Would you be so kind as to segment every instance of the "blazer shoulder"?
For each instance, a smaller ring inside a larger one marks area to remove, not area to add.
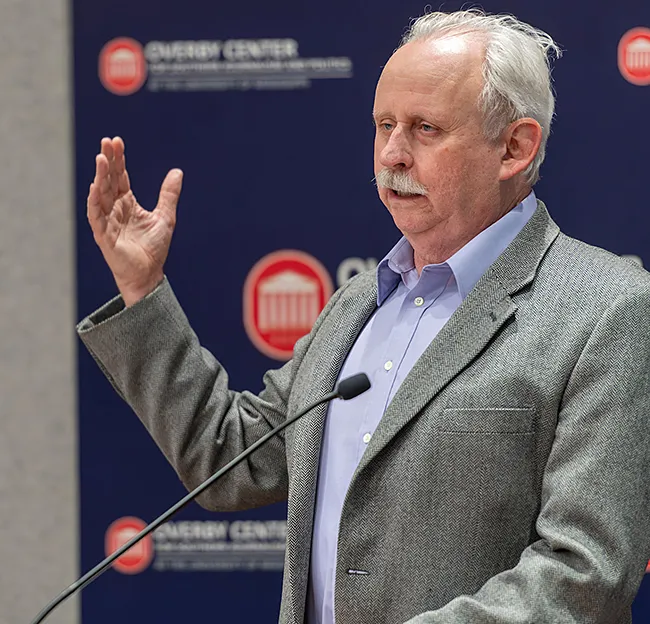
[[[566,290],[566,294],[573,292],[590,292],[594,297],[612,299],[632,291],[641,291],[650,292],[650,273],[633,261],[566,235],[560,232],[539,268],[541,272],[548,273],[561,289]]]

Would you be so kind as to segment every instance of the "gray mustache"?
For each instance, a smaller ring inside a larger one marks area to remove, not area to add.
[[[427,187],[412,179],[408,173],[396,171],[385,168],[376,175],[375,180],[377,185],[403,193],[425,195],[428,191]]]

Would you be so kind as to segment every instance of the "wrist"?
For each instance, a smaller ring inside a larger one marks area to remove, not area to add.
[[[135,304],[153,292],[160,284],[164,280],[164,275],[162,273],[153,277],[145,283],[134,285],[136,284],[122,285],[117,282],[117,285],[123,300],[126,307],[129,307]]]

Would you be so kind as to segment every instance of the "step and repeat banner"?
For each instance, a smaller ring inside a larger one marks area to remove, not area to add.
[[[86,223],[85,200],[102,136],[123,136],[132,185],[141,204],[152,209],[164,174],[172,167],[181,167],[186,175],[166,274],[202,342],[226,365],[234,389],[259,391],[264,371],[289,359],[296,339],[306,333],[334,289],[358,272],[374,267],[399,237],[373,186],[371,113],[376,79],[411,19],[425,9],[421,0],[331,0],[325,3],[300,0],[225,2],[154,0],[115,0],[108,5],[74,0],[74,42],[78,311],[80,319],[112,296],[116,289]],[[584,0],[523,2],[489,0],[482,4],[490,12],[509,12],[551,33],[567,52],[553,70],[558,99],[557,117],[537,192],[565,232],[650,266],[648,149],[650,145],[650,5],[647,0],[626,0],[614,4]],[[284,505],[231,514],[209,513],[194,503],[126,555],[82,595],[83,623],[276,622],[278,616],[286,525]],[[81,569],[88,570],[186,492],[134,414],[118,397],[84,348],[79,349],[79,415],[81,494]],[[650,581],[635,602],[635,622],[650,622]],[[461,2],[446,2],[446,10],[460,9]]]

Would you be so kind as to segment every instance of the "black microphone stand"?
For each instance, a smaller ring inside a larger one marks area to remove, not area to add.
[[[71,585],[45,607],[30,624],[39,624],[57,607],[69,597],[89,584],[109,568],[112,563],[137,543],[156,529],[171,517],[187,505],[216,481],[245,459],[268,440],[317,406],[337,398],[350,399],[365,391],[370,387],[370,383],[365,374],[361,373],[341,381],[338,385],[336,390],[316,401],[266,434],[228,463],[152,522],[126,543]]]

